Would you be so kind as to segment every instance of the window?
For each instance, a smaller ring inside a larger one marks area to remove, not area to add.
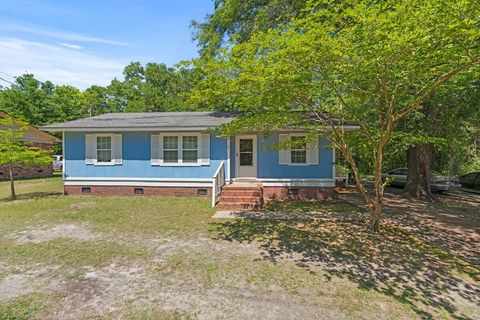
[[[239,149],[240,163],[238,163],[242,166],[252,166],[253,164],[253,139],[240,139],[239,144]]]
[[[279,142],[282,147],[279,151],[278,163],[281,165],[302,166],[318,165],[320,153],[321,152],[319,139],[307,138],[307,135],[302,133],[279,133]],[[286,147],[282,146],[286,145]]]
[[[100,163],[108,163],[112,162],[112,144],[111,137],[109,136],[97,136],[97,162]]]
[[[163,139],[163,154],[164,162],[167,163],[177,163],[178,161],[178,137],[176,136],[164,136]]]
[[[291,153],[290,152],[291,157],[290,162],[293,164],[306,164],[307,162],[307,144],[304,137],[302,136],[292,136],[291,139],[292,140]]]
[[[182,159],[184,163],[196,163],[198,159],[198,137],[196,136],[183,136],[182,139]]]
[[[91,193],[91,188],[89,187],[82,187],[81,192],[84,193]]]
[[[166,164],[197,164],[199,160],[199,135],[191,135],[187,135],[163,136],[163,152],[162,150],[163,158],[163,162]]]
[[[97,165],[122,165],[122,134],[116,133],[104,133],[98,134],[92,133],[94,134],[85,134],[85,160],[86,164]]]

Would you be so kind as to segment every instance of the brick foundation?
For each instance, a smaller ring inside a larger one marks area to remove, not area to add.
[[[336,199],[336,193],[333,187],[305,187],[267,186],[263,186],[263,193],[264,201],[287,200],[331,200]]]
[[[90,186],[86,185],[84,186],[64,186],[64,193],[67,195],[101,195],[124,196],[194,196],[208,197],[211,196],[211,187],[149,187],[117,186]],[[207,189],[207,195],[198,195],[198,189]],[[143,194],[134,193],[136,188],[143,189]],[[90,188],[90,193],[81,192],[83,188]]]
[[[54,175],[53,174],[53,158],[52,163],[47,165],[30,166],[22,165],[15,166],[13,169],[13,174],[15,179],[22,178],[47,177]],[[9,170],[7,166],[0,166],[0,180],[6,180],[10,179]],[[28,145],[42,149],[48,150],[52,150],[52,145],[44,143],[28,143]]]
[[[47,177],[53,175],[53,164],[48,165],[38,166],[15,166],[13,169],[13,174],[15,179],[20,178]],[[4,179],[6,180],[10,178],[8,167],[4,166],[0,166],[0,180]]]

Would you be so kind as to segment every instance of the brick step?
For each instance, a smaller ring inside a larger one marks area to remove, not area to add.
[[[225,202],[244,203],[252,203],[259,204],[263,201],[262,200],[260,196],[233,196],[221,194],[219,198],[219,203]]]
[[[260,197],[261,195],[261,191],[257,189],[248,189],[244,190],[232,189],[222,189],[221,195],[229,196],[233,196],[248,197],[246,196]]]
[[[236,190],[259,190],[262,188],[259,186],[254,186],[250,185],[248,186],[234,185],[228,184],[224,186],[223,189]]]
[[[217,210],[249,210],[256,209],[260,208],[260,204],[252,203],[247,203],[227,202],[219,202],[217,206]]]

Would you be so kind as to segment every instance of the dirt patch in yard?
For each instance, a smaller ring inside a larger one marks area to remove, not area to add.
[[[120,306],[122,301],[135,298],[135,292],[139,285],[143,280],[145,273],[142,266],[135,264],[130,265],[126,263],[116,261],[98,268],[88,268],[84,270],[72,277],[63,279],[55,282],[48,287],[49,290],[54,292],[62,297],[59,302],[61,306],[55,311],[54,318],[61,319],[77,319],[80,317],[88,318],[107,314],[117,310]]]
[[[16,244],[39,243],[45,242],[59,238],[70,238],[82,241],[92,241],[101,237],[100,234],[92,232],[86,224],[63,223],[56,225],[34,226],[27,229],[15,232],[8,235],[4,238],[14,240]]]
[[[359,291],[354,284],[345,279],[335,278],[326,279],[320,269],[313,271],[303,271],[293,264],[273,263],[263,259],[265,250],[259,242],[246,243],[219,241],[205,235],[190,238],[127,236],[119,236],[117,241],[147,247],[149,252],[148,259],[128,261],[113,259],[98,267],[62,268],[56,266],[34,265],[20,269],[5,264],[0,271],[8,276],[0,281],[0,304],[30,293],[54,295],[57,300],[47,303],[51,308],[47,315],[53,319],[72,319],[102,317],[109,318],[129,318],[132,311],[146,306],[150,309],[157,308],[162,316],[168,314],[187,316],[197,319],[312,319],[344,319],[357,312],[358,302],[352,303],[351,292]],[[392,302],[378,295],[370,305],[363,308],[372,313],[371,319],[383,319],[385,313],[407,319],[412,318],[412,314],[406,310],[394,311],[387,306]]]
[[[35,265],[30,267],[27,270],[1,264],[0,268],[0,272],[5,273],[4,277],[0,279],[0,302],[1,302],[17,298],[43,289],[48,286],[55,277],[55,274],[58,269],[58,266]]]
[[[479,269],[473,263],[478,255],[478,222],[471,210],[476,206],[442,202],[429,209],[430,204],[409,201],[387,193],[387,207],[381,235],[365,233],[365,218],[369,217],[362,204],[337,202],[318,204],[313,203],[279,206],[257,213],[245,213],[241,219],[209,220],[211,212],[199,205],[182,207],[182,203],[150,198],[114,199],[115,204],[122,201],[121,209],[111,205],[101,208],[102,198],[67,197],[65,212],[54,215],[46,204],[41,210],[51,212],[43,218],[32,215],[33,220],[52,223],[31,227],[1,236],[3,259],[0,263],[0,305],[34,294],[50,297],[40,318],[59,319],[99,318],[104,319],[175,319],[182,318],[205,319],[402,319],[439,318],[476,319],[480,313]]]

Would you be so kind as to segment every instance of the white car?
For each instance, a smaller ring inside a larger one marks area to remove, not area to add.
[[[56,170],[62,170],[63,166],[63,156],[61,155],[54,155],[53,158],[53,169]]]

